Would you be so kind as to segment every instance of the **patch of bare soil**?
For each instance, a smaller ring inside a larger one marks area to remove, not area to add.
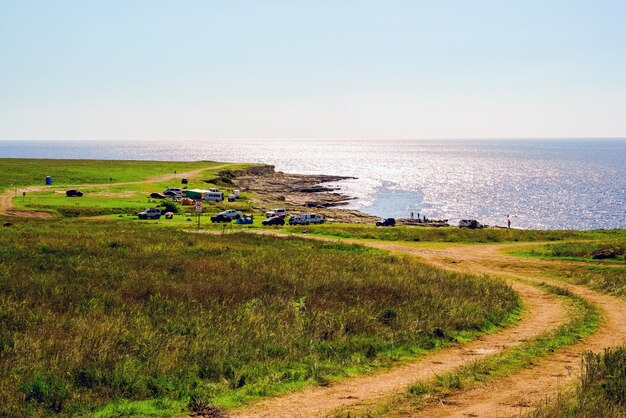
[[[6,190],[4,193],[0,194],[0,215],[12,217],[43,218],[50,218],[55,216],[53,213],[42,211],[19,210],[13,208],[12,201],[13,197],[20,196],[24,193],[40,191],[45,190],[45,186],[32,186],[10,190]]]

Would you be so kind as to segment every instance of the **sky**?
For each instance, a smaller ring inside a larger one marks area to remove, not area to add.
[[[626,1],[532,0],[519,1],[493,0],[352,0],[264,0],[182,1],[135,0],[0,0],[0,139],[190,140],[238,138],[363,138],[385,139],[626,137]]]

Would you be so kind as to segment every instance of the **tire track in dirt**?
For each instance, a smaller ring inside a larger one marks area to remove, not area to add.
[[[411,413],[402,413],[401,416],[423,416],[436,417],[459,416],[494,417],[518,416],[539,406],[548,398],[552,398],[565,388],[571,386],[580,375],[581,358],[586,351],[601,352],[606,348],[624,344],[626,337],[626,301],[617,297],[601,293],[581,286],[570,284],[560,280],[543,277],[539,278],[531,274],[521,274],[515,269],[516,265],[532,262],[542,265],[568,265],[581,263],[555,260],[529,260],[502,254],[503,250],[513,245],[494,245],[458,247],[447,250],[444,257],[427,257],[427,261],[434,265],[458,271],[468,271],[489,274],[503,274],[538,283],[546,283],[563,288],[595,305],[602,311],[603,321],[598,328],[597,332],[578,343],[556,351],[554,355],[536,360],[533,366],[513,375],[490,382],[479,387],[448,397],[444,403]]]
[[[516,326],[504,329],[494,334],[487,334],[474,341],[438,351],[404,364],[371,374],[346,378],[325,387],[308,387],[300,391],[274,398],[267,399],[246,407],[230,411],[231,417],[299,417],[322,416],[338,409],[359,407],[403,390],[418,380],[431,378],[436,375],[448,372],[482,357],[495,354],[526,341],[555,328],[565,320],[565,310],[560,300],[534,286],[517,281],[508,281],[512,288],[521,296],[527,308],[525,314]],[[397,247],[367,243],[367,246],[416,255],[413,251],[406,251],[407,247]],[[363,244],[354,240],[327,238],[308,236],[313,239]],[[288,236],[265,230],[256,233],[278,236]]]

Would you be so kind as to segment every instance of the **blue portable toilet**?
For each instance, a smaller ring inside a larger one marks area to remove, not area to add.
[[[46,185],[52,185],[52,177],[50,176],[46,176],[46,180],[45,181]]]

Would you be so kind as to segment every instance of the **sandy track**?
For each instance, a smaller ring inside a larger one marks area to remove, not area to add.
[[[50,218],[55,216],[53,213],[42,211],[19,210],[13,208],[12,200],[14,196],[21,196],[23,192],[38,192],[48,190],[61,190],[59,188],[48,186],[30,186],[28,187],[22,187],[11,190],[7,190],[0,194],[0,215],[17,217],[40,218]],[[160,182],[185,177],[193,177],[199,175],[202,171],[218,169],[228,166],[232,164],[222,164],[216,166],[198,169],[182,173],[173,174],[165,174],[153,177],[145,180],[128,182],[122,182],[112,183],[116,185],[121,185],[144,184]],[[64,186],[62,189],[80,188],[99,188],[111,186],[111,183],[100,183],[102,184],[81,184]]]
[[[527,308],[526,313],[516,326],[505,329],[497,333],[486,335],[474,342],[463,344],[436,352],[411,362],[394,367],[389,370],[367,375],[348,378],[325,387],[308,387],[301,391],[275,398],[268,399],[240,409],[231,411],[229,416],[238,417],[299,417],[322,416],[338,409],[360,407],[403,390],[417,380],[431,378],[436,375],[451,371],[478,358],[494,354],[533,338],[546,331],[554,328],[565,320],[565,311],[559,300],[533,286],[517,281],[510,281],[510,285],[523,299]],[[386,244],[368,243],[369,246],[398,252],[415,254],[414,248]],[[427,250],[427,259],[433,258],[434,254],[441,255],[441,251]],[[309,237],[329,241],[339,241],[331,238]],[[263,234],[278,235],[271,231],[258,231]],[[344,242],[357,242],[349,240],[338,240]]]
[[[602,310],[604,320],[595,334],[572,346],[565,348],[546,358],[537,360],[533,366],[514,375],[487,383],[477,388],[446,398],[444,402],[426,409],[391,413],[397,416],[473,416],[488,417],[517,416],[536,407],[549,396],[572,384],[579,375],[581,357],[586,350],[598,352],[606,348],[624,343],[626,335],[626,303],[621,299],[582,287],[568,284],[558,280],[539,278],[531,274],[520,274],[517,267],[536,261],[504,255],[502,250],[513,245],[479,245],[451,246],[443,251],[382,242],[366,242],[367,246],[417,256],[429,264],[455,271],[510,276],[508,282],[526,302],[529,313],[518,325],[469,344],[442,351],[411,363],[372,375],[350,378],[325,388],[313,387],[293,394],[266,400],[230,413],[233,417],[290,417],[323,416],[337,410],[344,410],[374,403],[384,397],[401,391],[414,382],[456,368],[478,357],[474,354],[489,355],[550,330],[563,320],[563,308],[552,297],[514,279],[518,278],[539,283],[548,283],[565,288],[594,304]],[[354,240],[308,236],[306,238],[353,243],[362,243]],[[568,264],[572,262],[539,260],[538,264]],[[260,232],[275,235],[274,232]]]
[[[469,246],[465,248],[455,248],[447,251],[446,260],[428,257],[436,265],[443,266],[450,263],[451,258],[455,260],[453,269],[460,271],[482,272],[488,274],[500,274],[504,272],[513,276],[527,280],[547,283],[564,288],[590,302],[602,310],[604,320],[597,332],[577,344],[567,347],[544,359],[539,359],[534,362],[534,366],[514,375],[488,383],[478,388],[450,397],[442,404],[412,413],[402,413],[401,416],[427,416],[431,417],[464,416],[494,417],[515,416],[539,406],[548,397],[552,397],[565,388],[572,385],[580,374],[580,364],[583,353],[588,350],[600,352],[606,348],[622,344],[626,341],[626,302],[622,299],[601,293],[579,286],[568,284],[558,280],[537,277],[517,272],[516,265],[528,263],[566,265],[573,264],[566,261],[529,260],[502,255],[502,250],[511,245],[490,245],[488,246]]]

